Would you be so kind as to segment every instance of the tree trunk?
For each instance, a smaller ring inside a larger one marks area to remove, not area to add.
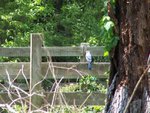
[[[107,98],[107,102],[105,112],[108,113],[123,113],[127,104],[128,101],[140,77],[146,68],[147,64],[148,52],[149,54],[150,48],[150,1],[148,0],[116,0],[116,11],[115,9],[116,17],[117,21],[118,19],[119,36],[119,40],[118,44],[115,48],[114,56],[111,59],[111,66],[109,82],[109,86]],[[149,113],[150,111],[150,95],[148,89],[148,74],[145,74],[144,78],[143,78],[138,87],[129,106],[127,110],[127,113]]]

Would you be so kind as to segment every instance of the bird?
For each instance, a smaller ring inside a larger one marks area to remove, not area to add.
[[[92,56],[90,52],[90,51],[87,50],[86,53],[85,57],[88,64],[88,69],[91,70],[92,70]]]

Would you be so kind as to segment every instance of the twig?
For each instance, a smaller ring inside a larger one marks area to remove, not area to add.
[[[59,81],[60,82],[56,83],[56,85],[53,97],[51,104],[52,107],[54,104],[54,100],[56,96],[56,93],[58,89],[60,83],[63,79],[63,76]]]
[[[22,67],[21,71],[24,78],[28,87],[29,90],[30,85],[29,87],[29,83],[25,74],[24,73],[24,65],[22,65]]]
[[[92,94],[92,92],[91,92],[84,101],[80,106],[79,108],[81,108],[89,98]]]
[[[132,93],[130,99],[129,97],[129,101],[128,101],[124,111],[123,113],[126,113],[132,99],[141,81],[146,73],[150,67],[150,65],[148,65],[148,66],[144,71],[137,83]]]

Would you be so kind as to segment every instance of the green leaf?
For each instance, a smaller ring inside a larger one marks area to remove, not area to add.
[[[107,20],[110,20],[110,17],[108,16],[103,16],[102,20],[103,22]]]
[[[109,56],[109,52],[107,51],[105,51],[103,56],[105,57]]]
[[[104,27],[108,32],[110,28],[114,26],[114,23],[112,21],[108,21],[104,26]]]

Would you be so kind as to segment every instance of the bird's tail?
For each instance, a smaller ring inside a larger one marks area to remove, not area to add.
[[[92,70],[92,62],[88,62],[88,69],[91,70]]]

